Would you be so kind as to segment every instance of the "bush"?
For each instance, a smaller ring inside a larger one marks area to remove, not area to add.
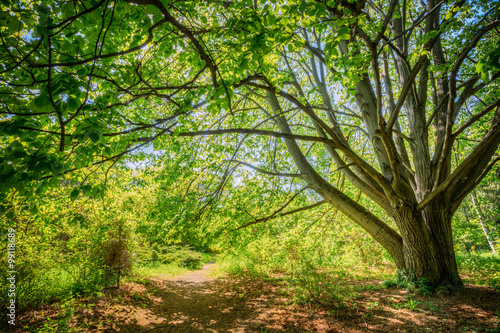
[[[339,283],[341,279],[348,280],[356,278],[372,278],[381,274],[387,274],[387,267],[392,265],[384,256],[378,245],[371,241],[364,241],[361,235],[354,230],[348,234],[335,237],[336,230],[330,234],[325,226],[320,232],[312,232],[304,233],[300,230],[295,230],[277,235],[271,235],[253,240],[249,243],[224,254],[219,261],[222,270],[234,275],[248,275],[261,278],[279,279],[286,289],[287,293],[294,303],[315,303],[329,306],[337,304],[351,293],[345,282]],[[358,242],[351,241],[356,237],[361,240]]]
[[[191,248],[178,245],[162,246],[155,244],[151,247],[145,244],[138,253],[142,264],[153,264],[157,263],[166,264],[170,264],[191,269],[196,269],[201,267],[206,260],[203,257],[201,253],[195,251]]]
[[[396,275],[391,279],[384,281],[383,284],[384,287],[398,287],[406,289],[410,291],[420,292],[426,295],[430,295],[435,289],[430,285],[428,280],[424,278],[417,279],[414,272],[403,269],[397,271]]]
[[[487,285],[500,290],[500,256],[489,253],[457,253],[457,262],[460,272],[465,275],[465,281],[479,285]]]
[[[113,217],[106,219],[99,216],[82,216],[79,223],[59,221],[50,224],[43,221],[35,220],[31,215],[19,213],[16,217],[17,222],[16,235],[15,265],[16,275],[16,306],[20,309],[36,306],[41,303],[49,303],[62,300],[70,295],[98,292],[109,285],[118,285],[120,277],[129,273],[132,264],[129,250],[132,242],[129,235],[127,223],[122,220],[118,223]],[[0,305],[5,305],[9,302],[7,288],[7,270],[3,270],[0,274]],[[0,222],[0,237],[6,235],[7,226],[13,222],[3,218]],[[0,265],[8,268],[7,256],[0,256]],[[5,242],[0,242],[0,250],[6,251],[4,246]]]
[[[114,283],[116,281],[118,285],[120,277],[130,275],[132,268],[132,258],[129,249],[129,241],[127,233],[123,233],[122,235],[113,236],[102,244],[101,245],[94,254],[96,261],[100,259],[102,260],[104,277],[104,284]]]

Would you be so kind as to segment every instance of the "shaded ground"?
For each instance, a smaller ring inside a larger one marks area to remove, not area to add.
[[[207,265],[203,269],[174,277],[162,276],[124,285],[118,290],[108,291],[103,298],[95,299],[84,299],[68,308],[56,310],[54,306],[29,312],[20,316],[15,332],[53,332],[56,325],[59,331],[95,332],[134,332],[138,333],[153,332],[229,332],[233,333],[254,332],[448,332],[500,332],[500,293],[491,288],[468,285],[466,291],[454,296],[418,296],[398,288],[381,288],[377,281],[365,282],[352,281],[360,289],[344,302],[333,302],[330,307],[292,305],[284,292],[284,286],[277,282],[269,282],[246,278],[215,278],[209,275],[214,265]]]

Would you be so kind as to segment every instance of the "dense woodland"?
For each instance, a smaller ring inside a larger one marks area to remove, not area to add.
[[[2,240],[0,304],[8,304],[7,239],[10,228],[15,230],[16,301],[20,310],[100,292],[140,276],[148,276],[171,270],[199,268],[215,257],[227,273],[284,279],[295,302],[329,305],[340,291],[335,279],[378,278],[395,285],[426,293],[454,293],[471,284],[500,288],[500,154],[500,3],[496,1],[341,0],[273,1],[82,0],[4,1],[0,1],[0,236]]]

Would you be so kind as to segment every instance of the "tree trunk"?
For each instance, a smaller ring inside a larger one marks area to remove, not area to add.
[[[409,207],[404,206],[396,210],[396,216],[393,217],[400,231],[403,241],[403,246],[404,266],[397,269],[404,269],[407,274],[415,274],[416,279],[425,279],[431,285],[435,287],[442,285],[454,290],[463,288],[463,284],[459,276],[454,252],[451,227],[451,214],[447,211],[446,206],[441,203],[427,206],[423,212],[418,212]]]
[[[476,195],[474,190],[471,193],[471,198],[474,206],[477,212],[482,229],[485,235],[487,241],[493,253],[496,254],[496,251],[493,243],[489,235],[488,229],[486,227],[484,215],[481,208],[478,203],[476,199]]]

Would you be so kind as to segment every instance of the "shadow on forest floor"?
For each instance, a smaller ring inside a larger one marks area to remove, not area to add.
[[[358,282],[359,290],[347,300],[329,307],[309,305],[291,305],[280,282],[267,282],[256,279],[243,278],[211,277],[207,275],[214,265],[207,265],[201,270],[174,277],[158,277],[125,284],[120,289],[107,291],[104,297],[97,299],[81,299],[75,305],[70,315],[58,313],[55,305],[27,312],[20,316],[14,332],[50,332],[58,325],[61,330],[62,320],[66,317],[65,330],[71,332],[125,332],[129,333],[188,332],[368,332],[500,332],[500,293],[491,288],[468,285],[465,291],[454,296],[432,297],[412,294],[405,290],[397,288],[380,288],[378,281]]]

